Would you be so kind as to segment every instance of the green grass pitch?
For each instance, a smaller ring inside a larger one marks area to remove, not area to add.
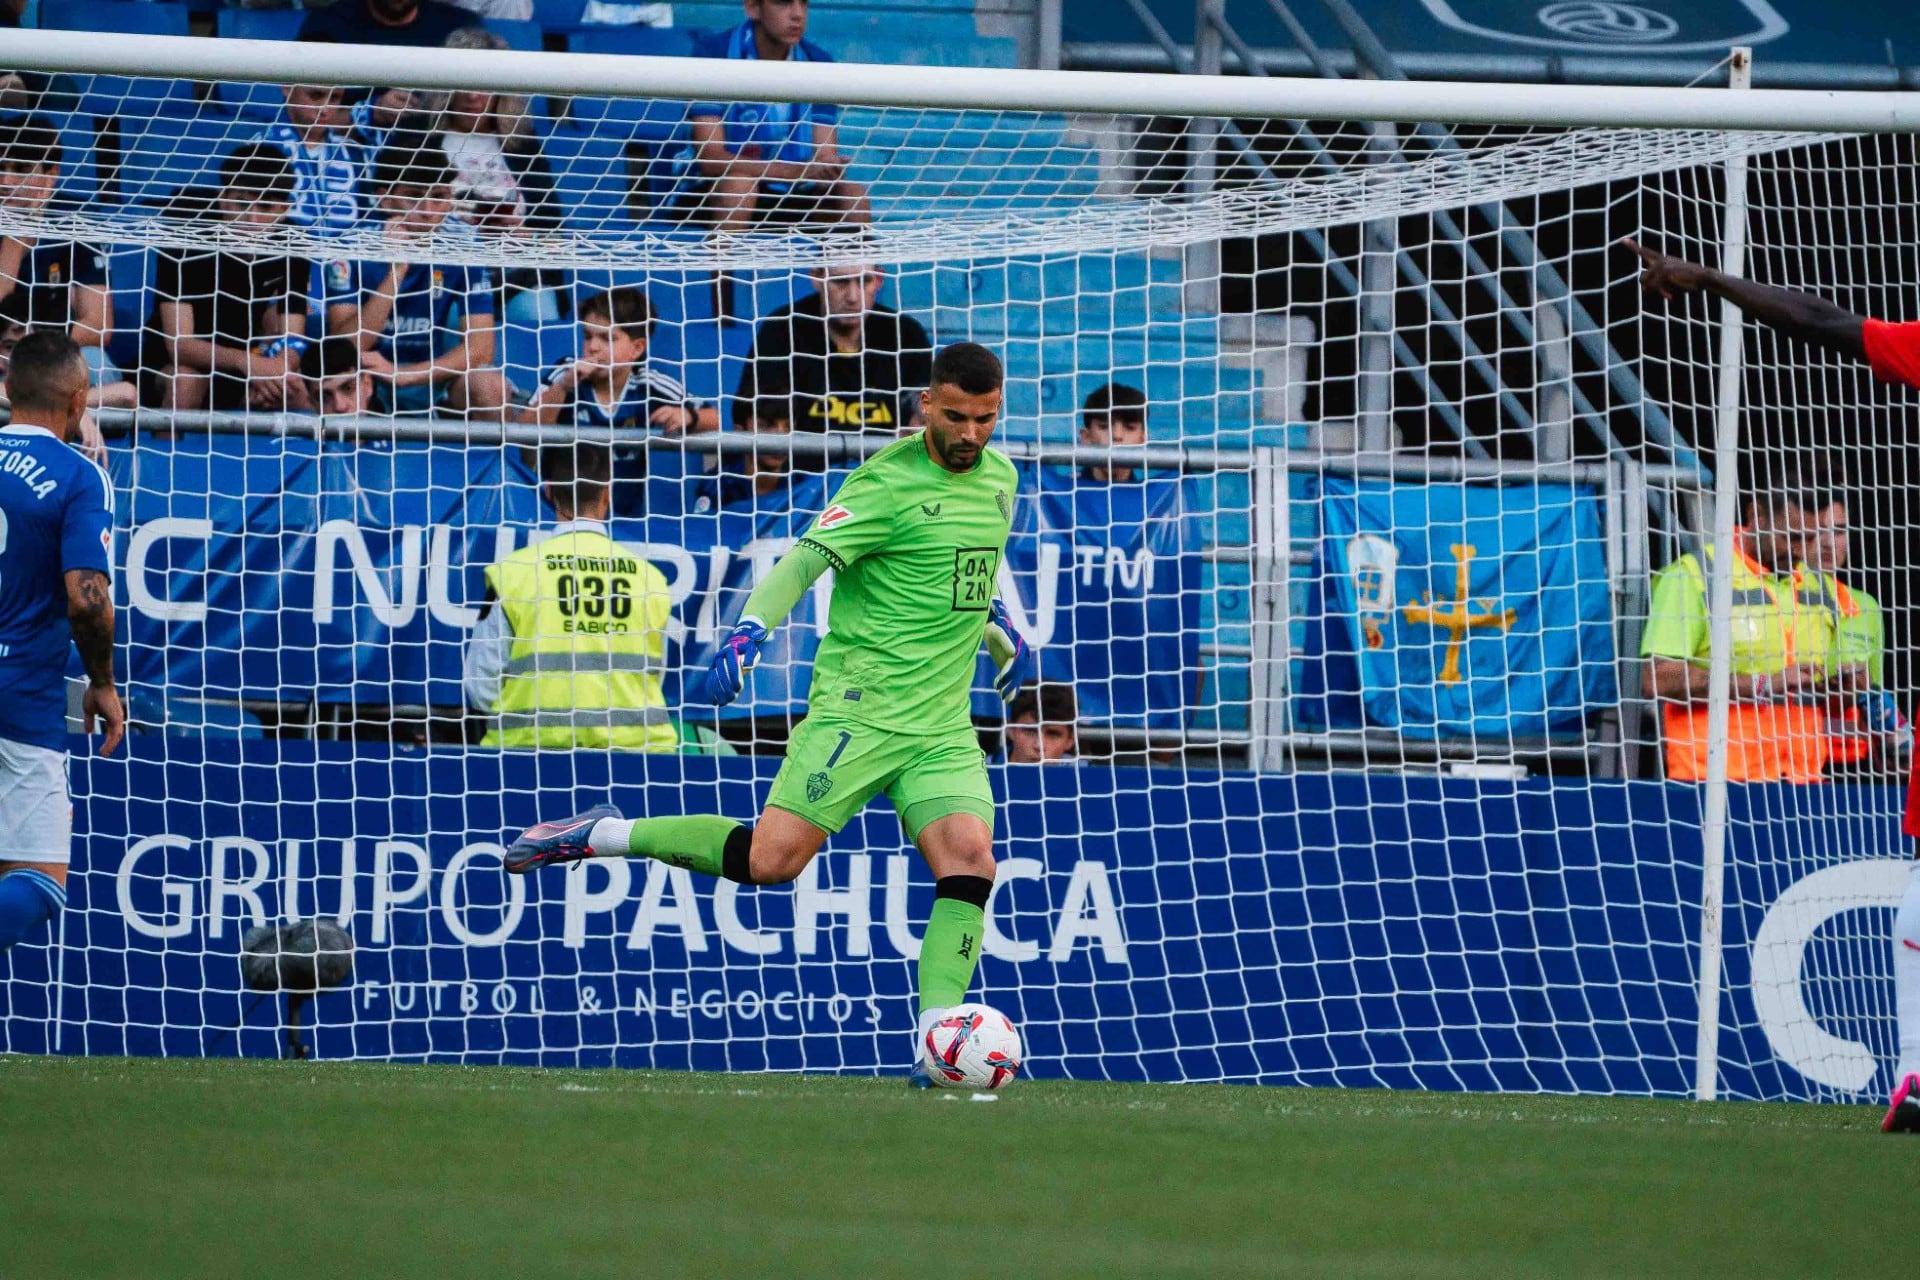
[[[898,1080],[191,1060],[0,1058],[1,1273],[8,1277],[471,1277],[800,1276],[1471,1276],[1883,1276],[1909,1260],[1895,1245],[1920,1143],[1880,1136],[1870,1109],[1578,1098],[1020,1081],[990,1104],[956,1094],[911,1095]]]

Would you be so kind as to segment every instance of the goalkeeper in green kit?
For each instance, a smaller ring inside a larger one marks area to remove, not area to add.
[[[970,686],[983,639],[997,668],[996,689],[1008,701],[1034,672],[1032,655],[994,591],[1010,527],[1018,475],[1007,457],[987,447],[1000,413],[1004,377],[999,358],[978,344],[957,343],[937,353],[923,402],[927,427],[875,454],[849,475],[800,541],[750,594],[738,623],[723,638],[706,678],[708,696],[718,706],[734,701],[767,638],[824,572],[835,571],[828,630],[814,662],[808,715],[795,730],[761,818],[753,826],[716,814],[626,820],[610,805],[528,829],[509,847],[505,867],[515,874],[595,856],[644,856],[746,885],[794,881],[821,845],[884,791],[936,877],[935,901],[925,930],[918,970],[920,1034],[949,1006],[963,1001],[978,961],[995,867],[992,849],[994,802],[970,715]],[[917,1057],[911,1083],[927,1083]]]

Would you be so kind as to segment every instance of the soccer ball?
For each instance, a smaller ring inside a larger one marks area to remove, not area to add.
[[[995,1091],[1013,1079],[1019,1070],[1023,1056],[1020,1036],[1011,1021],[997,1010],[981,1003],[965,1003],[948,1008],[927,1032],[921,1045],[924,1062],[935,1085]]]

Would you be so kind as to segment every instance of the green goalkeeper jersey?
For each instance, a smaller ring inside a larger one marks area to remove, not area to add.
[[[823,556],[835,570],[827,634],[814,661],[809,711],[858,721],[893,732],[936,733],[970,725],[970,690],[1011,522],[1018,477],[1012,462],[990,447],[968,473],[949,472],[929,455],[924,431],[876,453],[848,477],[799,543]]]

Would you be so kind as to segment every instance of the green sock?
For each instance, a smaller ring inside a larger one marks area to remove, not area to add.
[[[743,823],[718,815],[689,815],[634,820],[628,838],[628,851],[631,856],[645,856],[707,875],[720,876],[725,872],[725,852],[733,833],[744,830]]]
[[[919,1008],[922,1013],[935,1008],[945,1008],[963,1002],[977,966],[982,942],[985,913],[981,906],[952,898],[936,898],[923,940],[918,965]]]

